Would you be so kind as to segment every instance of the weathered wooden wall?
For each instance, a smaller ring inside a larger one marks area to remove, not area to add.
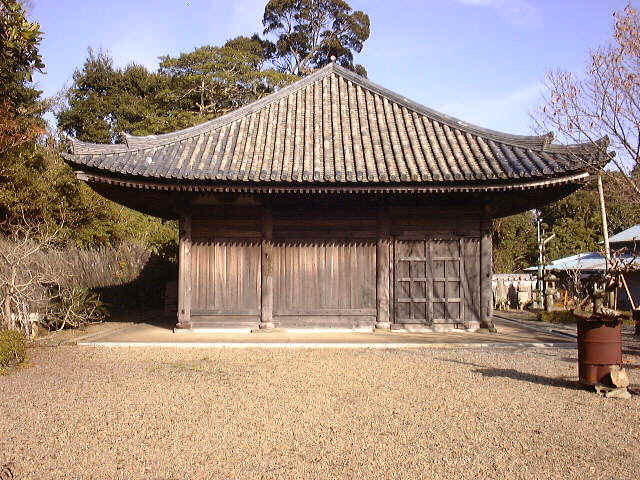
[[[280,241],[274,245],[274,312],[274,323],[284,326],[333,323],[343,326],[354,326],[360,324],[372,325],[375,321],[376,307],[375,243],[369,242],[323,240],[318,241]],[[319,317],[327,317],[324,321]]]
[[[191,281],[192,285],[191,304],[191,325],[205,328],[253,327],[259,323],[261,311],[261,252],[262,222],[261,211],[254,208],[229,208],[212,208],[204,211],[196,209],[192,214]]]
[[[178,261],[179,265],[178,278],[178,315],[177,328],[191,328],[191,281],[192,281],[190,268],[191,264],[192,220],[190,214],[185,214],[180,217],[179,222],[179,256]]]
[[[217,205],[193,207],[181,231],[181,261],[188,262],[181,270],[181,286],[190,286],[189,293],[180,291],[182,324],[194,327],[271,326],[329,326],[342,327],[445,324],[452,326],[462,326],[471,321],[483,321],[490,315],[482,285],[492,260],[481,258],[487,254],[486,225],[479,212],[455,211],[434,207],[353,206],[302,204],[293,205],[269,205],[235,206]]]
[[[194,241],[192,246],[191,261],[192,292],[191,299],[191,316],[212,314],[219,315],[253,315],[257,317],[260,312],[260,243],[256,241],[216,239],[218,240],[202,240]]]
[[[274,323],[278,326],[330,326],[353,327],[375,324],[376,298],[375,241],[377,237],[377,217],[375,211],[319,206],[308,208],[303,207],[273,208],[273,235]]]

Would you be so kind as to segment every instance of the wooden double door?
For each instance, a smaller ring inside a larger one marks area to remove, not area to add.
[[[471,238],[420,238],[416,239],[394,239],[392,260],[394,264],[392,276],[394,305],[394,324],[414,324],[428,326],[440,324],[461,325],[466,321],[479,318],[479,240]]]

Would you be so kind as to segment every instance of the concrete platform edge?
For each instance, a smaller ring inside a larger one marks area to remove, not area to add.
[[[78,342],[77,346],[117,348],[129,347],[140,348],[188,348],[192,349],[215,348],[233,348],[237,349],[264,348],[268,349],[279,348],[302,349],[300,348],[317,349],[325,348],[330,349],[394,349],[417,348],[509,348],[517,347],[526,348],[559,348],[576,349],[576,342],[511,342],[455,343],[361,343],[353,342],[349,343],[291,342],[273,342],[269,343],[263,342],[255,343],[223,342],[103,342]]]

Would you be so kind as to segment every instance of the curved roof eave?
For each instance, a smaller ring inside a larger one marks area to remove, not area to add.
[[[505,182],[496,182],[481,184],[474,182],[463,184],[452,183],[447,185],[433,184],[360,185],[356,184],[331,185],[303,184],[287,184],[275,183],[271,184],[255,183],[250,184],[215,182],[200,182],[196,185],[192,182],[166,181],[155,181],[144,178],[133,178],[114,175],[106,175],[102,172],[81,171],[77,169],[76,174],[78,179],[92,183],[103,183],[125,187],[134,190],[156,190],[194,192],[226,192],[249,193],[389,193],[432,194],[456,192],[495,192],[518,191],[552,187],[573,184],[581,184],[590,174],[586,172],[579,172],[551,178]]]

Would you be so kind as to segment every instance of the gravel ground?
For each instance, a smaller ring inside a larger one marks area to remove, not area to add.
[[[576,386],[576,350],[564,349],[275,350],[102,349],[66,346],[31,350],[32,365],[0,378],[0,464],[10,463],[16,479],[114,479],[325,478],[586,479],[637,479],[640,468],[640,395],[628,400],[603,399]],[[640,382],[640,356],[626,355],[630,377],[635,389]]]

